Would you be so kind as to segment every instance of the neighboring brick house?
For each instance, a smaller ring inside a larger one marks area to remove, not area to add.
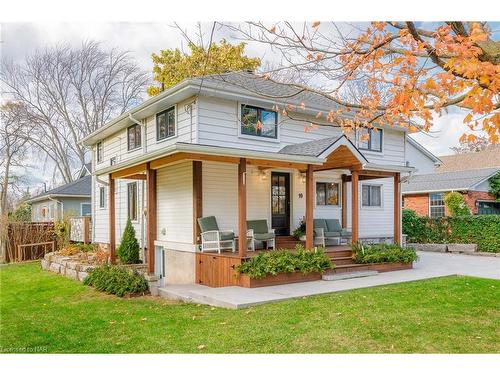
[[[464,195],[465,201],[473,214],[500,214],[500,202],[495,202],[495,197],[488,193],[489,187],[488,180],[500,171],[500,167],[471,169],[444,172],[440,172],[442,167],[438,167],[438,172],[429,174],[417,175],[410,177],[408,182],[402,185],[403,203],[404,208],[415,210],[419,216],[439,217],[448,215],[444,202],[444,193],[452,191],[456,191],[460,192]],[[445,163],[444,158],[440,159]]]

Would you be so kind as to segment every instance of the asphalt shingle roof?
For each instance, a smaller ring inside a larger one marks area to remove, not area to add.
[[[324,151],[330,147],[333,143],[337,141],[340,137],[330,137],[292,145],[288,145],[282,148],[279,153],[283,154],[296,155],[313,156],[317,157]]]
[[[485,168],[483,169],[473,169],[469,170],[440,173],[436,173],[412,176],[407,183],[402,183],[402,192],[415,192],[461,190],[466,190],[479,183],[500,170],[500,168]]]
[[[31,199],[35,199],[50,195],[53,196],[77,196],[86,195],[91,196],[91,175],[88,175],[77,180],[67,184],[58,187],[45,192]]]
[[[491,145],[484,150],[477,152],[473,152],[461,154],[441,156],[439,157],[443,164],[434,170],[439,173],[464,170],[482,168],[500,167],[500,146]]]
[[[303,102],[313,102],[321,107],[335,108],[339,107],[336,103],[322,95],[313,92],[305,91],[300,88],[294,87],[292,85],[266,79],[259,75],[243,71],[239,71],[220,74],[209,75],[192,79],[192,81],[202,84],[205,82],[210,82],[214,84],[220,84],[222,90],[232,86],[240,90],[244,89],[252,93],[272,99],[277,100],[281,99],[285,102],[294,102],[298,103]]]

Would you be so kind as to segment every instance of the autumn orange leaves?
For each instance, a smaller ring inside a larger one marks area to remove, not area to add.
[[[329,91],[312,89],[310,90],[331,99],[334,110],[316,115],[316,121],[324,120],[337,123],[345,130],[361,126],[370,127],[377,125],[406,126],[413,132],[419,129],[430,130],[434,116],[444,114],[452,107],[460,108],[464,115],[463,123],[469,128],[460,141],[474,141],[478,132],[485,132],[491,143],[498,143],[500,134],[499,92],[500,88],[500,46],[498,41],[494,41],[487,23],[448,22],[418,25],[412,22],[373,22],[360,30],[355,36],[342,35],[334,38],[327,27],[319,34],[320,21],[316,21],[297,31],[289,24],[278,30],[276,26],[266,30],[276,37],[276,42],[287,47],[282,48],[288,55],[293,51],[304,59],[303,63],[294,61],[288,68],[299,72],[305,65],[314,72],[337,82],[337,88]],[[363,93],[355,100],[346,100],[341,94],[341,88],[354,81],[363,84]],[[344,115],[351,110],[350,116]],[[327,58],[333,62],[326,63]]]

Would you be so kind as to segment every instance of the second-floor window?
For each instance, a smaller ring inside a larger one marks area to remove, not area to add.
[[[383,131],[381,129],[367,128],[361,128],[358,132],[358,145],[359,149],[373,151],[382,152],[382,135]]]
[[[130,126],[127,130],[127,139],[128,151],[133,150],[141,147],[141,126],[137,124]]]
[[[103,146],[102,142],[98,142],[96,146],[96,154],[97,162],[102,162],[103,158]]]
[[[157,140],[162,140],[170,137],[175,136],[175,107],[172,107],[156,115],[156,124]]]
[[[277,112],[257,107],[245,105],[241,105],[241,134],[257,136],[269,138],[277,138],[277,123],[278,117]]]

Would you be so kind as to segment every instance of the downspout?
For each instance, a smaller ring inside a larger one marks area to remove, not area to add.
[[[143,179],[141,182],[141,224],[140,222],[141,230],[140,238],[141,242],[141,250],[144,259],[145,249],[145,242],[144,238],[145,226],[145,209],[144,192],[144,188],[145,184]],[[140,121],[134,117],[133,117],[131,113],[129,112],[128,116],[130,120],[141,127],[142,139],[142,146],[143,154],[147,154],[147,138],[146,125],[146,121]]]

